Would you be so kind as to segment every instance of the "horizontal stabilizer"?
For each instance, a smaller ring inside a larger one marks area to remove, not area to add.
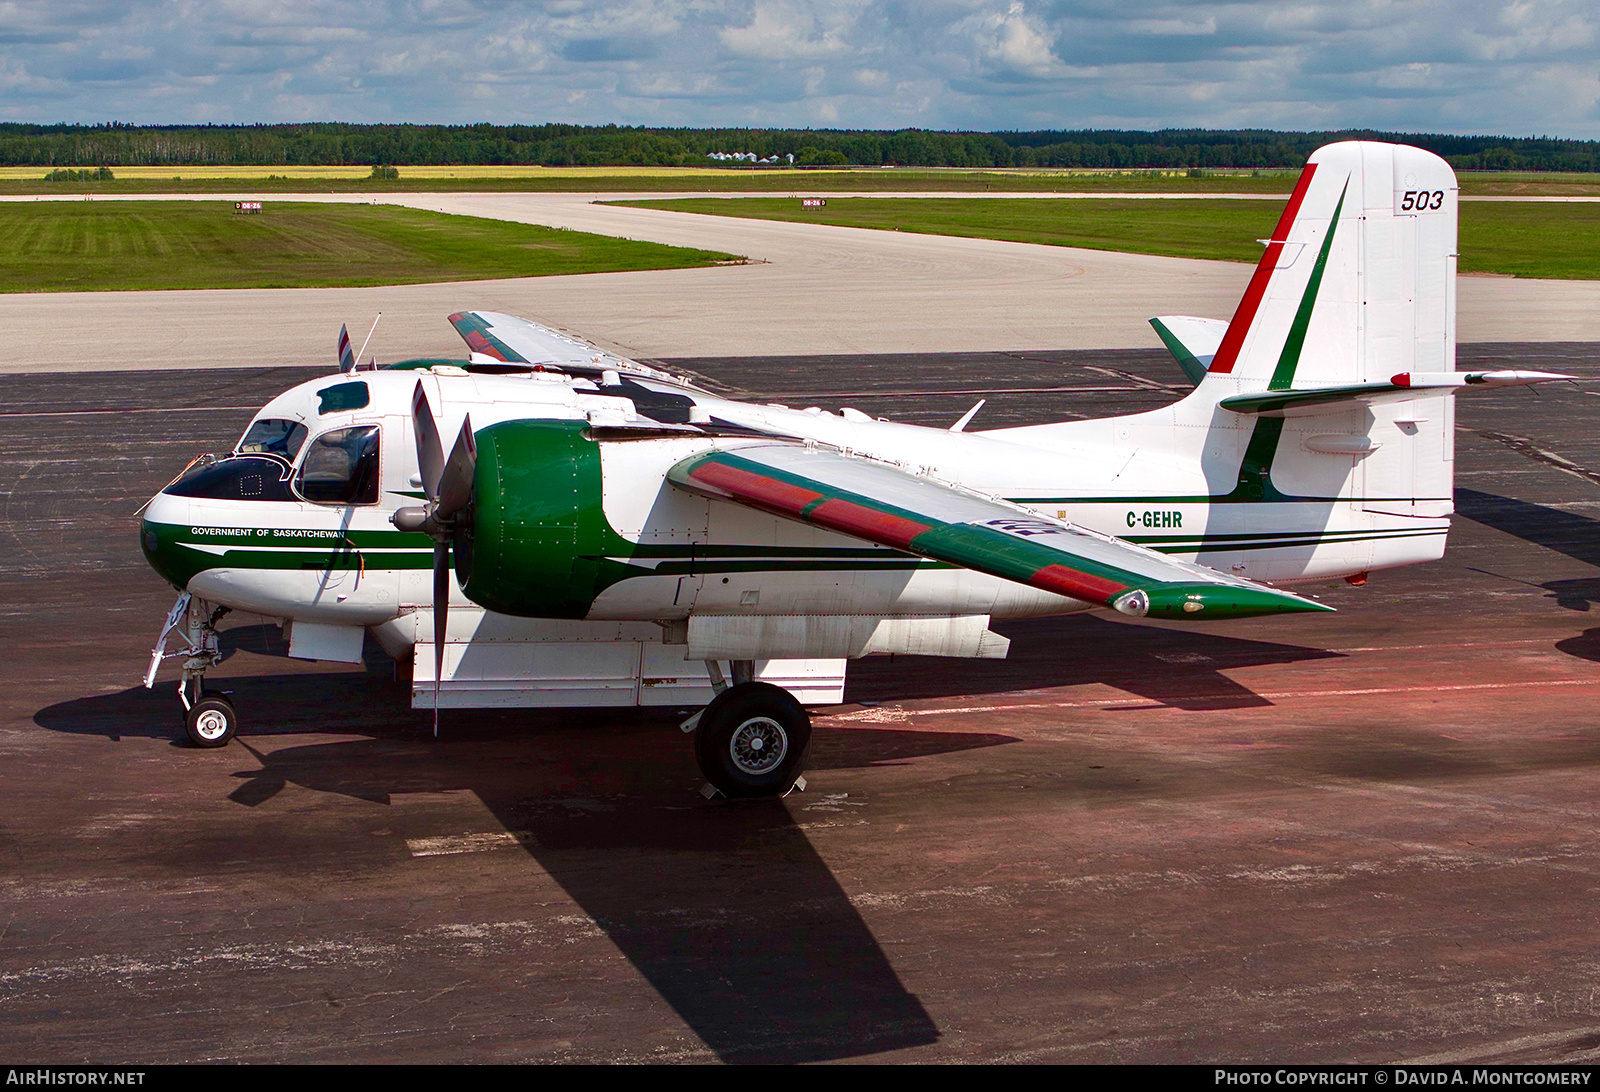
[[[1085,602],[1109,606],[1127,615],[1193,620],[1332,609],[1302,597],[1162,554],[1130,542],[1045,517],[1034,510],[905,472],[888,464],[790,444],[760,444],[694,456],[674,466],[667,475],[674,485],[694,493],[739,504],[922,557],[977,571]]]
[[[1493,389],[1577,379],[1570,375],[1522,370],[1472,372],[1401,373],[1384,382],[1294,390],[1272,390],[1229,396],[1220,400],[1221,407],[1237,413],[1274,417],[1310,415],[1324,410],[1341,409],[1352,403],[1370,404],[1401,401],[1428,394],[1452,394],[1475,388]]]
[[[1184,316],[1159,316],[1148,320],[1191,383],[1198,385],[1205,375],[1228,328],[1227,321]]]

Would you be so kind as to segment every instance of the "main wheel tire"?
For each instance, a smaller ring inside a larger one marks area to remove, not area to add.
[[[789,692],[768,683],[752,682],[731,686],[716,697],[704,710],[695,733],[696,757],[709,783],[731,799],[778,796],[790,791],[802,770],[812,733],[808,713]]]
[[[186,732],[191,743],[199,748],[218,748],[227,745],[237,733],[239,722],[238,714],[233,704],[225,695],[212,691],[204,691],[199,701],[195,702],[185,717]]]

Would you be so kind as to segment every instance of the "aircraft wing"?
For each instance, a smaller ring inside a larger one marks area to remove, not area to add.
[[[1311,600],[1164,555],[1136,544],[1044,517],[1031,509],[912,474],[885,463],[792,444],[763,444],[697,455],[675,465],[667,474],[672,484],[699,495],[729,501],[934,560],[978,571],[1072,598],[1108,606],[1128,615],[1192,620],[1331,609]]]
[[[607,370],[683,383],[680,378],[603,349],[589,342],[522,318],[488,311],[470,311],[450,315],[449,320],[471,352],[509,363],[525,363],[573,373],[596,373]]]

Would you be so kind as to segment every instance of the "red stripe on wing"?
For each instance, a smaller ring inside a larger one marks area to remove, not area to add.
[[[1061,565],[1051,565],[1038,570],[1028,581],[1032,586],[1062,595],[1090,602],[1108,604],[1113,597],[1127,589],[1128,585],[1076,571]]]
[[[823,494],[750,471],[713,462],[707,462],[695,468],[689,475],[693,480],[721,491],[732,497],[738,498],[779,514],[799,517],[805,507],[822,498]]]
[[[1304,169],[1252,277],[1209,367],[1209,371],[1222,374],[1231,372],[1277,264],[1284,244],[1306,194],[1317,165],[1309,163]]]
[[[828,528],[857,536],[879,544],[909,550],[911,539],[932,529],[932,525],[875,510],[852,502],[839,499],[829,499],[818,505],[805,516],[808,521]]]
[[[474,330],[466,332],[464,339],[471,352],[486,355],[502,361],[507,360],[503,353],[479,331]]]

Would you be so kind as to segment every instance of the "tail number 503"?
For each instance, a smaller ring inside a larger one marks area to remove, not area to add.
[[[1441,208],[1444,200],[1444,191],[1404,191],[1400,207],[1401,211],[1413,211],[1436,210]]]

